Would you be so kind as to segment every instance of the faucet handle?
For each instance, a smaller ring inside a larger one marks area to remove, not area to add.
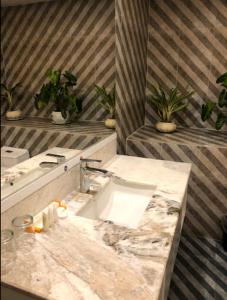
[[[92,159],[80,157],[80,161],[83,162],[97,162],[101,163],[102,161],[103,160],[93,159]]]
[[[88,163],[91,162],[96,162],[100,163],[103,161],[101,160],[95,159],[83,158],[81,155],[80,160],[82,169],[83,168],[88,167]]]

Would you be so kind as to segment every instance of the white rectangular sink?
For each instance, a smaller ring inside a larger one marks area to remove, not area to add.
[[[112,177],[107,185],[84,207],[79,211],[78,215],[84,217],[92,219],[98,219],[106,221],[110,221],[117,225],[123,226],[134,229],[138,226],[140,220],[149,203],[152,198],[153,193],[155,189],[155,185],[150,185],[131,182],[115,177]]]

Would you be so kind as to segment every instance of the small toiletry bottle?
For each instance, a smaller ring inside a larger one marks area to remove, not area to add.
[[[42,232],[43,228],[43,213],[41,212],[34,217],[34,222],[35,232],[39,233]]]
[[[49,227],[49,211],[48,206],[43,212],[43,227],[44,231],[48,231]]]
[[[53,215],[54,223],[57,223],[58,222],[58,218],[57,209],[59,206],[59,204],[55,202],[53,202]]]
[[[53,207],[53,204],[50,204],[48,207],[48,211],[49,223],[50,228],[54,223]]]

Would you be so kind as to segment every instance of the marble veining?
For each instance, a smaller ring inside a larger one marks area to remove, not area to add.
[[[31,247],[31,251],[24,253],[22,249],[18,249],[14,268],[9,273],[2,276],[2,281],[48,299],[82,299],[86,300],[101,299],[143,300],[166,299],[161,296],[164,282],[171,279],[166,277],[166,268],[174,245],[179,239],[183,215],[182,211],[190,169],[190,164],[172,163],[172,175],[178,183],[179,190],[176,186],[167,185],[168,173],[164,183],[164,166],[162,161],[158,161],[141,159],[139,166],[137,163],[137,173],[130,172],[130,178],[142,182],[147,181],[157,186],[152,198],[141,220],[137,229],[131,229],[108,222],[99,220],[90,220],[76,215],[94,196],[74,192],[65,199],[68,203],[69,215],[67,219],[61,220],[46,233],[36,235],[34,243]],[[126,178],[126,170],[135,158],[116,156],[107,166],[110,171],[116,170],[115,174]],[[163,178],[157,179],[157,175],[152,181],[152,171],[149,179],[146,175],[148,169],[152,169],[152,165],[159,168],[159,172]],[[96,177],[96,182],[106,183]]]

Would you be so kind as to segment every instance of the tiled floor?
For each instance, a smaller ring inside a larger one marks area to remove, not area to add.
[[[169,295],[169,300],[227,300],[227,252],[224,251],[220,243],[211,239],[202,239],[187,237],[182,237],[180,243],[173,274]]]

